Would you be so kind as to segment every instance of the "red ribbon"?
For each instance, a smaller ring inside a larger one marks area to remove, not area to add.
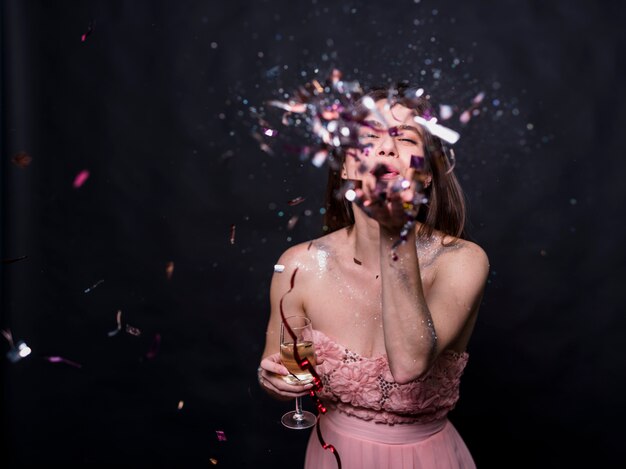
[[[325,414],[327,410],[319,398],[317,394],[322,388],[321,379],[308,359],[302,359],[299,354],[297,348],[297,338],[295,334],[288,324],[286,320],[283,308],[283,298],[294,289],[295,277],[298,270],[297,267],[294,271],[290,280],[290,289],[281,297],[279,305],[282,321],[287,331],[293,340],[294,357],[302,371],[308,371],[312,374],[314,387],[309,392],[310,396],[314,399],[317,408],[320,414]],[[338,451],[330,444],[325,443],[321,433],[319,423],[321,415],[317,419],[316,427],[317,435],[321,445],[325,450],[329,450],[335,457],[339,469],[341,469],[341,462]]]

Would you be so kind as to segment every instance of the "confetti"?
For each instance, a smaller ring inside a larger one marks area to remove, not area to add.
[[[287,226],[287,230],[291,230],[294,228],[298,221],[299,217],[298,215],[293,215],[288,221]]]
[[[100,280],[90,287],[84,290],[84,293],[88,293],[94,289],[102,283],[105,281],[102,279]]]
[[[9,264],[23,260],[27,258],[29,256],[21,256],[21,257],[10,259],[6,259],[2,260],[2,264]]]
[[[117,329],[116,329],[112,331],[108,332],[108,336],[111,337],[116,335],[121,329],[122,328],[121,323],[121,317],[122,311],[120,310],[118,310],[116,315]]]
[[[78,368],[82,368],[82,365],[72,361],[59,356],[51,356],[49,357],[42,357],[47,361],[53,363],[65,363],[71,366]]]
[[[141,331],[139,329],[128,324],[126,324],[125,329],[126,332],[131,335],[135,336],[139,336],[141,335]]]
[[[13,156],[11,160],[13,164],[17,166],[22,169],[26,168],[30,165],[32,161],[32,157],[26,152],[22,151],[23,152],[19,152]]]
[[[358,265],[362,265],[362,262],[359,260],[355,258],[353,258],[354,263]]]
[[[88,170],[84,170],[79,173],[76,176],[73,183],[74,188],[80,188],[86,181],[89,177],[90,174]]]
[[[6,354],[7,358],[13,363],[17,362],[31,354],[32,351],[25,342],[21,340],[14,344],[13,338],[10,329],[5,330],[1,330],[2,334],[9,343],[10,349]]]
[[[148,352],[146,354],[146,358],[151,359],[155,358],[158,352],[161,340],[161,335],[158,333],[156,333],[150,348]]]
[[[214,458],[210,458],[210,460],[211,464],[216,465],[218,464],[218,460]]]
[[[216,433],[218,441],[227,441],[227,439],[225,435],[224,431],[220,430],[216,430]]]
[[[94,23],[92,22],[89,23],[87,31],[83,34],[81,36],[81,42],[85,42],[88,36],[89,37],[91,35],[94,29]]]
[[[15,347],[8,351],[6,355],[11,362],[15,363],[23,358],[24,358],[31,354],[32,351],[24,341],[18,341]]]
[[[234,245],[235,243],[235,232],[236,228],[235,224],[231,224],[230,228],[230,232],[229,241],[231,245]]]
[[[482,102],[485,96],[485,92],[479,92],[473,99],[470,107],[462,112],[459,117],[459,121],[463,124],[467,124],[470,121],[471,117],[480,114],[479,106]]]
[[[283,265],[277,264],[275,265],[274,266],[274,272],[279,273],[280,273],[284,272],[285,268],[285,266]]]
[[[166,265],[166,275],[168,280],[170,280],[172,277],[174,269],[174,263],[173,261],[169,261]]]
[[[447,105],[440,105],[439,108],[439,113],[440,117],[442,120],[446,120],[452,117],[453,113],[453,110],[451,106]]]
[[[452,144],[456,143],[460,139],[460,134],[453,130],[436,123],[436,119],[432,118],[429,121],[420,116],[415,116],[414,121],[423,126],[432,134],[449,143]]]
[[[299,196],[287,202],[289,206],[294,206],[300,204],[305,201],[305,198],[301,196]]]
[[[178,403],[177,409],[180,410],[182,409],[184,405],[184,401],[182,400],[181,399]]]

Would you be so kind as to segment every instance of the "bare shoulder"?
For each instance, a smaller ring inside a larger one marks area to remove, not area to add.
[[[478,279],[486,279],[490,266],[488,255],[484,249],[478,244],[471,241],[446,236],[442,238],[442,244],[444,253],[441,257],[438,271],[457,272],[458,275],[466,275],[470,274],[474,276]]]
[[[285,271],[285,272],[292,271],[296,268],[306,271],[325,269],[329,267],[329,262],[335,255],[342,245],[342,240],[347,236],[344,229],[322,236],[322,237],[294,245],[283,252],[277,261],[278,269]]]

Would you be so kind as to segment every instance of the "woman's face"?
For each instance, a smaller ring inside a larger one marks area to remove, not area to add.
[[[390,109],[386,98],[375,102],[375,110],[371,111],[365,120],[367,125],[361,126],[359,139],[362,144],[368,146],[362,150],[355,150],[347,152],[342,174],[343,179],[363,180],[372,176],[374,171],[378,167],[381,172],[378,179],[382,181],[389,181],[405,176],[407,170],[410,166],[412,156],[424,156],[424,146],[421,132],[414,120],[415,111],[397,103]]]

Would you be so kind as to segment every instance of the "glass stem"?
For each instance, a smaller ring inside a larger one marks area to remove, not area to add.
[[[296,408],[294,416],[295,421],[296,420],[302,420],[303,418],[303,413],[302,408],[301,397],[296,397],[295,400]]]

